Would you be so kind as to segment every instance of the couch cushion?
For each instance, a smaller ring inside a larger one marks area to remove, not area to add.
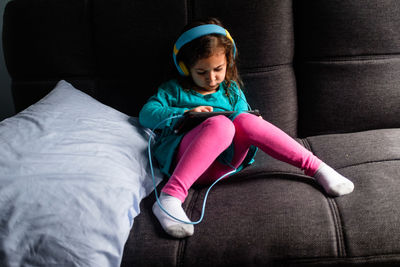
[[[131,235],[126,247],[124,264],[138,266],[152,265],[157,266],[203,266],[207,264],[215,266],[258,266],[272,264],[286,264],[301,265],[345,263],[360,264],[387,264],[400,259],[399,229],[400,219],[400,201],[397,195],[400,189],[400,130],[394,129],[310,137],[299,141],[312,150],[321,158],[355,183],[355,191],[351,194],[336,198],[329,198],[312,179],[303,175],[296,169],[284,163],[278,162],[259,152],[255,164],[218,185],[210,192],[204,221],[195,227],[195,236],[181,240],[172,239],[166,235],[150,210],[155,198],[151,196],[142,203],[142,212],[135,221],[134,232],[144,233],[139,236]],[[195,219],[199,217],[206,187],[197,187],[191,190],[184,206],[190,218]],[[145,257],[149,250],[153,251],[150,257]]]
[[[299,136],[307,136],[328,133],[340,133],[392,127],[400,127],[400,93],[400,59],[398,55],[400,51],[400,21],[398,17],[400,10],[400,2],[395,0],[377,1],[373,0],[363,1],[342,1],[338,0],[316,1],[307,0],[294,2],[296,58],[295,63],[299,94]]]
[[[299,135],[304,136],[331,133],[340,133],[383,128],[400,127],[400,58],[384,57],[371,57],[366,58],[340,59],[333,59],[321,61],[313,61],[305,62],[299,76],[298,86],[302,93],[299,97],[300,104]]]
[[[13,80],[13,91],[18,111],[33,103],[51,90],[57,80],[66,79],[85,91],[98,100],[129,115],[137,116],[140,109],[147,99],[156,92],[158,85],[177,74],[172,59],[172,47],[184,25],[195,19],[215,16],[221,19],[236,41],[238,48],[240,72],[245,83],[245,92],[250,103],[254,109],[259,109],[266,118],[293,136],[297,136],[297,119],[298,115],[296,83],[292,63],[294,52],[293,13],[291,0],[264,0],[252,3],[240,1],[145,1],[115,0],[111,6],[110,1],[101,0],[87,1],[82,0],[36,1],[19,0],[8,3],[4,19],[4,48],[7,65]]]
[[[293,30],[292,5],[291,0],[264,0],[254,4],[238,1],[167,1],[118,1],[109,9],[109,1],[98,0],[93,3],[94,36],[95,50],[97,55],[98,93],[99,99],[112,106],[132,115],[138,114],[141,106],[157,89],[160,83],[177,74],[172,62],[172,47],[185,23],[196,19],[217,16],[225,25],[237,43],[240,69],[245,85],[244,91],[252,108],[260,110],[264,116],[293,136],[297,136],[297,98],[295,78],[292,65],[294,47]]]
[[[400,129],[388,129],[349,134],[313,137],[308,140],[315,153],[332,165],[349,178],[355,183],[355,191],[345,198],[336,198],[335,201],[338,207],[344,231],[346,255],[350,257],[357,257],[371,255],[391,255],[400,253],[400,233],[399,229],[400,223],[400,199],[398,195],[400,188]]]
[[[201,18],[218,15],[232,34],[238,46],[240,72],[245,85],[244,90],[248,100],[253,109],[259,109],[265,118],[278,126],[293,136],[297,136],[297,117],[298,113],[296,83],[292,65],[294,50],[293,19],[292,0],[263,0],[250,2],[246,1],[193,1],[193,6],[190,6],[194,18]]]

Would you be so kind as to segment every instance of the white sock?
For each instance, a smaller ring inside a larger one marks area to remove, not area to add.
[[[193,235],[194,231],[194,227],[192,224],[188,224],[180,222],[174,219],[164,212],[159,206],[157,202],[154,202],[152,210],[155,215],[159,221],[164,230],[169,234],[174,237],[178,238],[182,238]],[[182,203],[179,199],[164,193],[161,193],[159,199],[163,208],[167,211],[172,215],[177,218],[184,221],[190,221],[182,207]]]
[[[332,196],[340,196],[351,193],[354,189],[354,184],[349,180],[337,172],[325,163],[321,163],[321,164],[314,177],[318,183],[322,186],[327,193]]]

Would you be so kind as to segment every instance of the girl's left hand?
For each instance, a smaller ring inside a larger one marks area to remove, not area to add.
[[[189,111],[198,112],[211,112],[213,111],[213,107],[211,106],[199,106],[197,107],[196,107],[190,110],[185,111],[185,112]]]

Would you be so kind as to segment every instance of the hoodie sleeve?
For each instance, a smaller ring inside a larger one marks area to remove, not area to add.
[[[153,129],[157,126],[158,130],[168,126],[172,125],[173,120],[166,120],[173,116],[179,115],[183,115],[186,109],[187,108],[174,107],[172,103],[176,103],[177,99],[176,93],[172,90],[166,90],[160,87],[156,95],[150,97],[146,104],[142,108],[139,114],[139,121],[141,125],[147,128]]]

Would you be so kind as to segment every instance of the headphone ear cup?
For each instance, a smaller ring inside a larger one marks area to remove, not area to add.
[[[182,72],[185,76],[189,76],[189,71],[185,64],[184,64],[181,60],[178,64]]]

